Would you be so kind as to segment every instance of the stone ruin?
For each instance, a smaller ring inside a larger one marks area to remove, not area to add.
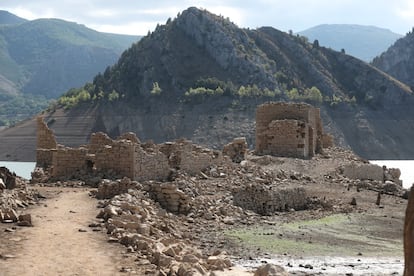
[[[291,185],[283,187],[279,185],[270,185],[272,186],[265,185],[249,184],[251,185],[246,185],[241,189],[236,190],[233,194],[233,201],[235,205],[240,206],[246,209],[251,210],[261,215],[271,215],[277,212],[296,210],[306,210],[307,196],[306,190],[302,187],[297,186],[293,188]]]
[[[328,147],[333,145],[333,141],[332,136],[323,133],[322,123],[320,116],[320,110],[308,104],[300,103],[269,102],[259,106],[256,112],[256,145],[255,152],[259,155],[269,155],[307,159],[318,153],[322,153],[323,147]]]
[[[42,118],[38,116],[37,123],[37,162],[36,167],[44,169],[52,179],[82,178],[84,176],[96,176],[118,178],[127,177],[131,179],[140,181],[147,180],[166,180],[175,169],[190,174],[195,174],[212,165],[223,162],[222,152],[201,147],[193,144],[189,141],[183,139],[172,142],[167,142],[162,144],[146,143],[141,143],[134,133],[123,134],[118,139],[113,140],[103,133],[93,133],[89,144],[74,148],[66,147],[57,143],[54,135]]]

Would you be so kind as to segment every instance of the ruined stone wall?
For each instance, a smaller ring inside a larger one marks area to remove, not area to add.
[[[165,180],[169,176],[170,172],[170,167],[168,161],[167,156],[160,152],[156,145],[152,148],[148,147],[144,149],[144,148],[138,145],[135,149],[134,154],[134,174],[133,179],[140,180]]]
[[[121,176],[125,176],[133,179],[135,172],[135,148],[139,145],[131,141],[135,136],[129,135],[124,137],[129,137],[129,139],[112,140],[105,133],[94,133],[91,137],[91,141],[88,147],[88,154],[91,164],[97,172],[106,172],[110,171],[113,174]]]
[[[97,151],[95,153],[94,165],[97,171],[101,171],[103,172],[107,171],[111,171],[112,173],[121,177],[125,176],[133,179],[135,167],[134,166],[134,158],[135,148],[137,145],[127,140],[122,141],[116,141],[111,145],[106,145]]]
[[[63,146],[57,148],[57,149],[53,151],[52,174],[53,177],[70,177],[73,175],[78,175],[85,171],[86,167],[86,161],[87,149],[82,147],[74,149],[75,148],[61,147]]]
[[[219,164],[222,160],[222,155],[220,152],[211,150],[206,148],[204,148],[191,144],[185,144],[181,153],[181,160],[180,169],[190,174],[196,174],[205,169],[215,164]]]
[[[247,142],[245,137],[239,137],[234,139],[233,140],[233,141],[227,144],[223,147],[223,152],[222,150],[223,155],[230,157],[232,161],[232,162],[239,163],[244,160],[245,160],[248,148]]]
[[[282,156],[288,157],[307,158],[309,155],[309,144],[307,143],[309,134],[307,124],[301,121],[293,120],[275,120],[270,123],[268,128],[266,131],[266,139],[269,145],[261,152],[265,154],[270,154],[277,153]]]
[[[264,104],[258,107],[256,113],[256,154],[269,154],[281,156],[287,156],[303,158],[311,157],[316,153],[322,152],[322,137],[323,133],[320,115],[320,110],[307,104],[277,103],[272,102]],[[298,130],[297,124],[292,121],[304,122],[303,130]],[[284,146],[275,144],[279,142],[284,143]],[[292,135],[296,130],[298,135]],[[287,141],[287,137],[294,141]],[[276,122],[286,120],[286,122]],[[291,129],[293,126],[294,130]]]
[[[198,146],[193,144],[189,141],[185,140],[178,140],[175,142],[171,142],[165,143],[160,146],[160,151],[166,155],[168,159],[169,165],[171,168],[178,169],[187,173],[192,174],[196,174],[212,165],[218,164],[223,161],[223,157],[221,152],[212,150]]]
[[[382,167],[374,164],[362,164],[352,163],[348,165],[347,165],[342,168],[342,172],[344,176],[350,179],[372,180],[383,181],[384,179],[384,172]]]
[[[161,184],[154,184],[152,187],[151,192],[156,201],[159,202],[162,207],[172,212],[186,214],[190,211],[191,207],[191,198],[182,191],[177,188],[174,184],[170,183],[165,183]]]
[[[61,146],[57,146],[53,133],[49,130],[41,118],[38,120],[39,128],[40,146],[50,148],[38,148],[38,163],[51,170],[51,176],[55,178],[65,177],[67,178],[98,175],[105,175],[114,177],[126,177],[136,180],[164,180],[168,178],[171,173],[171,169],[179,169],[190,174],[195,174],[208,167],[214,164],[218,164],[223,160],[221,152],[211,150],[194,145],[189,141],[183,140],[157,145],[150,143],[141,144],[135,134],[131,133],[126,133],[120,136],[117,140],[113,140],[107,135],[103,133],[96,133],[92,134],[89,144],[78,148],[70,148]]]
[[[290,209],[301,210],[306,209],[306,205],[307,195],[305,189],[302,187],[279,187],[275,185],[268,186],[256,183],[251,185],[247,185],[239,189],[233,193],[233,203],[238,206],[255,212],[261,215],[270,215],[280,211],[289,211]]]
[[[52,130],[48,127],[46,123],[44,122],[43,117],[39,116],[37,119],[37,141],[36,160],[37,166],[45,168],[52,165],[52,154],[51,149],[57,149],[57,143],[54,135]]]

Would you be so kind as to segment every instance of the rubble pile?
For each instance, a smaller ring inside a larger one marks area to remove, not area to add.
[[[19,211],[26,208],[30,205],[33,205],[37,200],[38,195],[34,192],[27,189],[25,181],[14,173],[11,173],[8,169],[4,167],[0,167],[0,222],[5,223],[11,223],[24,221],[28,220],[28,214],[18,214],[23,212]]]
[[[96,193],[96,198],[101,199],[109,199],[117,195],[128,192],[129,189],[135,189],[139,188],[139,183],[135,181],[131,181],[130,179],[125,177],[125,178],[114,181],[106,179],[101,180]]]
[[[192,275],[205,274],[209,271],[218,270],[222,270],[233,265],[225,252],[217,251],[207,255],[198,249],[192,240],[191,234],[183,230],[189,224],[187,216],[178,216],[163,209],[160,204],[150,198],[148,192],[141,189],[131,189],[126,193],[117,195],[103,204],[103,208],[97,217],[103,219],[107,231],[113,241],[117,241],[127,247],[130,252],[136,252],[137,256],[143,263],[148,265],[152,264],[153,274],[156,270],[165,273],[160,275]]]
[[[223,155],[230,157],[232,161],[232,162],[239,163],[244,160],[245,160],[248,148],[246,138],[244,137],[238,137],[240,138],[235,138],[231,143],[227,144],[223,147]]]

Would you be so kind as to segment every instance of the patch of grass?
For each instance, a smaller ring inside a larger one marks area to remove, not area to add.
[[[238,244],[252,249],[273,254],[285,254],[305,256],[356,256],[359,252],[366,256],[401,256],[403,251],[402,248],[402,237],[397,236],[383,237],[380,233],[376,234],[374,230],[379,226],[369,222],[375,221],[358,214],[337,214],[314,220],[299,221],[272,226],[263,226],[242,228],[230,230],[225,233],[227,237],[234,241]]]

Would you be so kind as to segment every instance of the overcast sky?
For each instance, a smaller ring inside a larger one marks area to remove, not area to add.
[[[173,18],[181,11],[191,6],[200,7],[229,18],[240,27],[247,27],[254,28],[264,26],[271,26],[283,31],[291,30],[297,32],[321,24],[349,24],[372,25],[388,29],[404,35],[414,27],[414,0],[253,0],[240,1],[232,0],[201,0],[197,1],[185,0],[174,1],[164,0],[60,0],[0,0],[0,9],[6,10],[19,16],[30,20],[41,18],[58,18],[83,24],[97,31],[138,35],[145,35],[149,30],[153,31],[157,23],[164,24],[169,17]]]

